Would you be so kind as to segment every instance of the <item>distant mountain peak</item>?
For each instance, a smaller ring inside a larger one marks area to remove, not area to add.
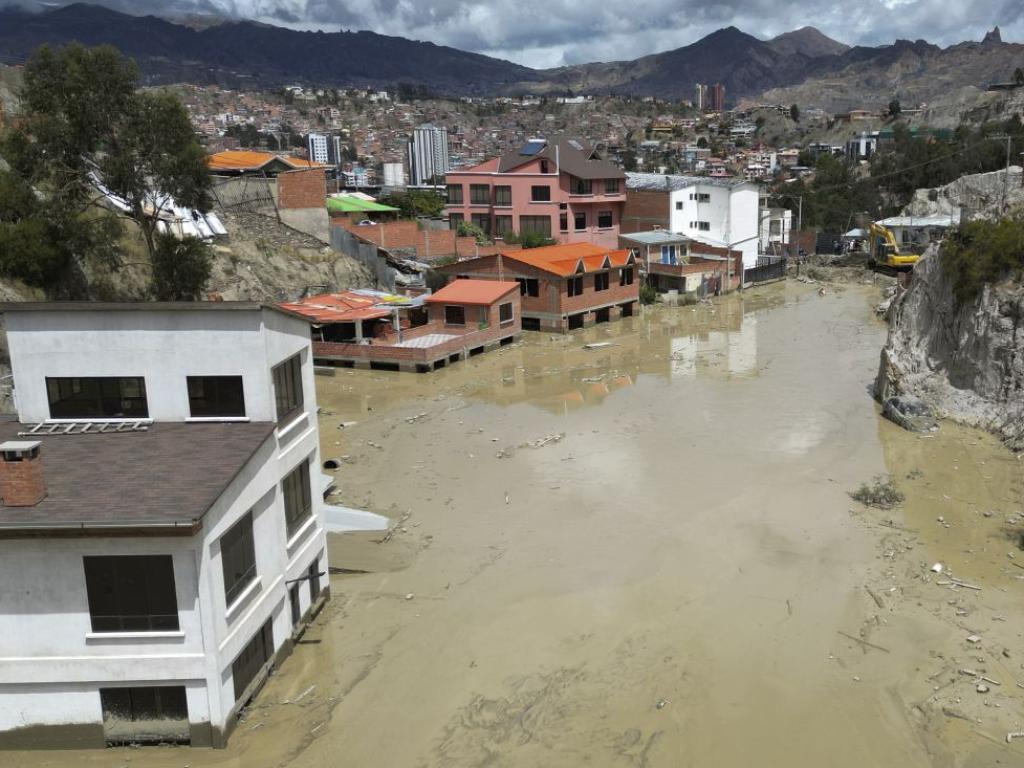
[[[847,45],[829,37],[813,26],[807,26],[778,36],[766,42],[777,53],[785,55],[801,54],[812,58],[817,57],[839,55],[850,49]]]
[[[1002,43],[1001,33],[999,27],[995,26],[992,30],[985,35],[982,41],[983,44],[988,43]]]

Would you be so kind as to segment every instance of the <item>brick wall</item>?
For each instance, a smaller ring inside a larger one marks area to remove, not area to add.
[[[5,506],[15,507],[22,506],[33,506],[39,503],[46,495],[41,457],[19,461],[0,461],[0,495]]]
[[[326,172],[321,169],[310,169],[280,173],[277,178],[278,194],[278,204],[281,209],[300,209],[315,208],[324,209],[326,205]]]
[[[649,231],[659,227],[666,229],[670,227],[669,214],[670,199],[668,191],[634,190],[628,190],[620,227],[620,232],[624,234]]]
[[[368,241],[388,250],[409,250],[420,260],[429,262],[441,258],[483,256],[519,250],[522,246],[498,244],[478,246],[473,237],[459,237],[454,230],[421,229],[416,220],[403,220],[360,226],[346,217],[338,216],[331,219],[332,226],[339,226]]]

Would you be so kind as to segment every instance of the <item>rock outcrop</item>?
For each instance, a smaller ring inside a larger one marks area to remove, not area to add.
[[[940,416],[997,432],[1015,450],[1024,449],[1024,284],[1012,281],[986,286],[976,300],[960,305],[954,297],[951,282],[943,269],[938,246],[933,246],[916,266],[911,287],[894,301],[888,315],[891,325],[875,386],[875,394],[882,403],[895,396],[908,395],[919,397],[934,407]]]

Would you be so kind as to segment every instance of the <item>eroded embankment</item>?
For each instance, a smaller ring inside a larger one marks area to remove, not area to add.
[[[961,304],[955,299],[952,283],[943,269],[939,251],[933,248],[917,265],[911,287],[894,303],[890,312],[891,328],[882,354],[875,393],[882,402],[895,395],[914,395],[929,402],[946,418],[997,432],[1014,450],[1024,448],[1024,285],[1010,281],[985,287],[976,299]]]

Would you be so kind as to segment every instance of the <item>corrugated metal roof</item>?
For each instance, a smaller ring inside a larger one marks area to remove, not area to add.
[[[951,215],[937,215],[935,216],[895,216],[877,222],[877,224],[886,227],[952,227],[956,223]]]
[[[684,235],[671,232],[667,230],[653,230],[649,231],[639,232],[620,235],[620,239],[651,246],[656,245],[678,244],[687,242],[691,239]]]
[[[740,179],[729,177],[692,176],[648,173],[625,173],[627,189],[658,191],[676,191],[698,185],[703,185],[730,188],[744,185],[757,186],[753,183]]]
[[[425,298],[427,303],[447,303],[481,305],[489,306],[508,294],[519,289],[518,282],[506,281],[471,279],[457,279]]]
[[[344,213],[365,212],[398,212],[398,208],[382,204],[376,201],[350,195],[343,194],[328,196],[326,205],[328,210]]]

